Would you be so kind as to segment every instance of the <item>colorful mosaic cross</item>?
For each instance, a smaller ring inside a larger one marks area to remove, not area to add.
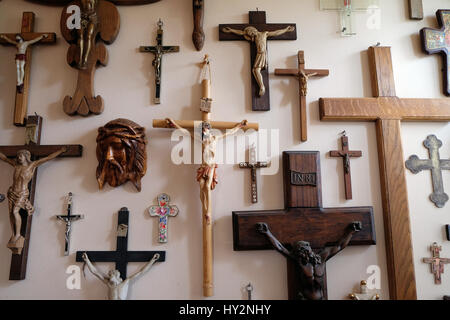
[[[168,242],[168,217],[174,217],[178,215],[179,211],[178,207],[174,205],[170,205],[170,197],[164,193],[157,196],[158,205],[151,206],[149,209],[150,216],[154,216],[159,217],[159,242],[164,243]]]

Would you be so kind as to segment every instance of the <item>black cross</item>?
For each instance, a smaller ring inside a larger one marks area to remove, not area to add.
[[[446,230],[447,240],[450,241],[450,225],[446,225]]]
[[[115,262],[115,267],[120,273],[121,277],[124,281],[127,277],[127,264],[130,262],[149,262],[155,254],[159,254],[160,258],[156,261],[161,262],[165,262],[165,251],[128,251],[128,231],[129,213],[128,208],[125,207],[120,209],[118,216],[117,241],[117,247],[116,251],[77,251],[76,256],[76,262],[84,262],[82,255],[86,252],[91,262]]]

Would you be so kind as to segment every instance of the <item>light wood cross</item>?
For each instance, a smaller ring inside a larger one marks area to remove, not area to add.
[[[14,117],[13,123],[17,126],[25,126],[26,122],[29,89],[30,85],[30,75],[32,56],[32,44],[52,44],[56,43],[56,34],[48,32],[46,33],[38,33],[34,31],[35,14],[32,12],[23,12],[21,33],[8,33],[0,34],[0,45],[13,45],[17,47],[18,51],[15,58],[18,74],[16,75],[22,79],[19,80],[21,84],[16,86],[16,91]],[[18,48],[21,44],[16,37],[19,36],[23,39],[22,46],[24,48]],[[25,53],[20,53],[21,49],[26,49]]]
[[[203,293],[205,297],[213,296],[213,263],[212,212],[212,205],[211,192],[214,188],[217,181],[217,176],[216,172],[217,168],[214,157],[217,140],[236,133],[239,129],[246,130],[251,129],[258,130],[258,123],[249,123],[245,120],[240,123],[232,122],[221,122],[211,121],[211,83],[210,79],[203,79],[202,82],[203,95],[201,108],[202,116],[202,120],[200,121],[161,119],[153,119],[153,128],[167,128],[183,130],[197,128],[196,123],[202,123],[202,165],[197,171],[197,180],[200,186],[200,192],[202,204],[203,242]],[[223,136],[215,136],[209,132],[213,128],[228,131]],[[204,72],[209,66],[209,62],[207,54],[203,62]]]
[[[307,105],[306,100],[308,80],[312,77],[324,77],[329,75],[329,70],[321,69],[305,69],[305,64],[304,51],[298,51],[298,69],[275,69],[274,73],[278,76],[293,76],[298,78],[299,84],[300,110],[301,141],[307,141],[307,111],[306,109]]]
[[[378,151],[386,242],[387,261],[390,292],[390,299],[406,300],[417,299],[416,290],[412,244],[403,152],[401,138],[401,121],[426,121],[431,122],[450,121],[450,100],[444,99],[401,99],[396,96],[390,47],[370,47],[368,51],[372,82],[373,98],[321,98],[319,102],[321,121],[363,121],[376,123]]]

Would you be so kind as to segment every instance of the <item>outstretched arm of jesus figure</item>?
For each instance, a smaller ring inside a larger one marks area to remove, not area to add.
[[[59,150],[53,153],[48,156],[35,161],[34,164],[37,167],[43,164],[44,163],[54,159],[63,153],[64,153],[67,151],[67,147],[64,146]]]
[[[287,250],[271,232],[267,224],[265,223],[257,223],[256,226],[257,232],[261,233],[261,234],[265,235],[272,244],[274,248],[284,256],[287,258],[291,258],[292,259],[293,257],[290,252],[290,251]]]
[[[27,41],[27,45],[31,45],[40,41],[43,39],[48,37],[48,35],[46,34],[44,34],[34,39]]]
[[[245,35],[244,31],[230,28],[231,27],[225,27],[221,29],[223,30],[222,31],[226,33],[232,33],[238,35],[243,36]]]
[[[150,270],[153,265],[160,257],[160,256],[157,252],[150,261],[143,267],[137,272],[133,275],[131,276],[126,280],[133,280],[137,278]]]
[[[4,35],[0,35],[0,38],[13,45],[17,45],[17,42],[13,41],[8,37]]]
[[[326,247],[320,254],[321,257],[324,262],[330,259],[346,247],[350,241],[354,233],[361,231],[362,227],[362,223],[360,221],[356,221],[349,224],[343,237],[339,240],[337,245],[333,247]]]
[[[269,37],[274,37],[282,35],[288,32],[292,32],[296,29],[292,26],[289,26],[283,29],[272,31],[267,33]]]
[[[246,126],[248,122],[247,120],[243,120],[234,127],[231,129],[225,131],[225,134],[217,137],[220,139],[224,138],[230,135],[234,135],[236,133],[241,129]]]
[[[16,165],[15,161],[8,158],[7,156],[0,152],[0,160],[5,162],[11,165],[11,166],[15,166]]]
[[[103,282],[106,283],[108,282],[105,279],[104,275],[99,272],[89,259],[87,254],[85,251],[82,256],[83,259],[91,273]]]

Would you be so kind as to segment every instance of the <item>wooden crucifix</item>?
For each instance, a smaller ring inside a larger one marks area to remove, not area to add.
[[[56,216],[57,218],[65,223],[65,239],[64,252],[64,256],[68,256],[70,251],[70,240],[72,227],[72,223],[79,220],[84,218],[84,215],[72,215],[73,196],[72,192],[69,192],[68,197],[67,210],[67,214],[65,215],[58,215]]]
[[[450,259],[440,257],[440,252],[442,249],[441,245],[440,247],[436,242],[430,246],[430,250],[432,253],[432,258],[423,258],[423,262],[431,265],[431,271],[434,275],[435,284],[439,285],[443,282],[441,277],[444,272],[444,265],[446,264],[450,264]]]
[[[82,157],[82,145],[40,145],[42,126],[42,118],[39,116],[28,116],[26,123],[26,144],[17,146],[0,146],[0,159],[7,162],[15,167],[15,179],[12,185],[8,191],[8,198],[10,206],[10,212],[11,224],[13,228],[13,238],[17,238],[17,242],[12,238],[7,246],[13,251],[10,273],[10,280],[25,280],[32,220],[32,215],[36,189],[37,171],[37,167],[44,162],[52,159],[56,157]],[[19,179],[16,181],[16,174]],[[15,158],[16,160],[9,160]]]
[[[324,77],[329,75],[329,70],[319,69],[305,69],[305,64],[304,51],[298,51],[298,69],[275,69],[275,75],[280,76],[293,76],[298,78],[299,84],[300,110],[300,128],[301,126],[300,135],[301,141],[303,142],[307,141],[307,114],[306,103],[307,87],[309,78],[314,77]]]
[[[164,251],[128,251],[129,220],[129,210],[125,207],[120,209],[118,216],[117,239],[117,246],[115,251],[77,251],[76,256],[76,262],[84,262],[83,255],[85,253],[87,254],[91,262],[115,262],[115,269],[120,272],[120,276],[124,281],[127,277],[127,264],[130,262],[147,262],[151,260],[155,254],[160,254],[158,261],[161,262],[165,262],[166,252]]]
[[[423,20],[424,15],[423,8],[423,1],[421,0],[409,0],[409,9],[410,19],[415,20]]]
[[[140,46],[140,52],[153,53],[155,57],[152,63],[155,70],[155,98],[154,100],[155,104],[160,104],[161,83],[162,69],[162,60],[163,54],[175,52],[179,52],[180,49],[179,46],[163,46],[163,28],[162,30],[163,23],[160,18],[158,22],[157,41],[157,46]]]
[[[23,12],[21,32],[16,34],[12,33],[4,34],[0,34],[0,45],[12,45],[16,47],[17,51],[15,58],[15,62],[17,71],[15,106],[13,123],[17,126],[24,126],[26,122],[27,109],[28,103],[28,96],[30,85],[30,77],[32,53],[32,45],[37,44],[52,44],[56,43],[56,34],[48,32],[46,33],[38,33],[34,31],[35,14],[32,12]]]
[[[388,273],[389,277],[390,298],[394,300],[413,300],[417,298],[416,293],[413,252],[410,227],[410,220],[408,204],[403,153],[401,139],[401,121],[429,121],[433,122],[450,121],[450,100],[444,99],[401,99],[396,97],[391,55],[389,47],[370,47],[368,51],[372,82],[373,98],[323,98],[319,99],[320,117],[322,121],[363,121],[376,123],[377,139],[385,230]]]
[[[324,253],[322,262],[316,271],[317,279],[309,281],[298,268],[302,269],[297,263],[293,263],[294,257],[288,257],[288,279],[289,299],[293,300],[299,298],[300,291],[305,299],[327,299],[327,294],[325,261],[348,245],[376,245],[372,207],[334,208],[323,208],[322,203],[320,161],[320,152],[283,152],[283,170],[285,209],[279,210],[233,212],[233,228],[234,250],[261,250],[272,249],[276,241],[278,249],[289,248],[295,249],[297,244],[307,241],[316,254]],[[311,281],[320,286],[320,290],[311,292]],[[266,231],[266,227],[270,228],[270,235]],[[283,252],[288,256],[292,255],[292,253]],[[270,242],[264,235],[269,236]]]
[[[203,29],[204,17],[204,1],[206,0],[192,0],[193,4],[193,11],[194,27],[192,37],[193,42],[195,47],[197,51],[201,51],[204,45],[205,39],[205,34]]]
[[[250,169],[251,171],[251,202],[253,203],[257,203],[258,201],[257,174],[257,169],[263,168],[267,168],[269,164],[266,162],[257,161],[256,152],[256,148],[254,145],[250,147],[249,152],[249,162],[242,162],[239,164],[239,168],[244,169]]]
[[[433,191],[429,198],[438,208],[443,208],[450,197],[445,193],[444,188],[442,174],[442,170],[450,170],[450,159],[446,160],[440,159],[439,150],[442,146],[442,142],[434,135],[430,135],[422,144],[428,149],[429,159],[424,160],[420,159],[415,155],[411,156],[406,162],[405,165],[412,173],[416,174],[424,170],[430,170],[431,172]]]
[[[336,157],[343,158],[344,174],[345,194],[346,200],[351,200],[352,198],[351,172],[350,167],[350,158],[355,158],[362,157],[362,151],[349,151],[349,144],[348,137],[344,131],[341,138],[342,150],[330,151],[330,157]]]
[[[367,11],[371,7],[375,8],[379,8],[379,0],[320,0],[320,10],[328,10],[339,11],[341,16],[341,31],[340,29],[341,36],[352,36],[356,34],[353,28],[353,12],[363,12]]]
[[[444,62],[444,65],[442,69],[443,73],[444,85],[444,94],[450,97],[450,73],[448,69],[450,66],[449,59],[450,61],[449,49],[450,51],[450,10],[438,10],[436,14],[440,29],[424,28],[420,31],[422,47],[425,53],[430,54],[441,54]]]
[[[219,40],[224,41],[245,40],[251,42],[251,56],[252,84],[252,111],[270,111],[269,79],[268,72],[269,68],[268,63],[268,55],[267,40],[297,40],[296,24],[292,23],[286,24],[266,24],[266,12],[262,11],[249,11],[249,24],[219,24]]]
[[[219,140],[236,133],[240,130],[246,130],[251,129],[258,130],[258,123],[249,123],[245,120],[239,123],[233,122],[225,122],[211,121],[211,79],[206,77],[202,81],[202,87],[203,95],[200,108],[202,115],[202,121],[177,120],[167,119],[163,120],[159,119],[153,119],[153,128],[165,128],[178,129],[187,134],[191,134],[185,129],[194,129],[201,138],[194,136],[194,138],[201,141],[202,145],[202,165],[197,171],[197,181],[199,182],[202,207],[203,241],[203,292],[204,296],[208,297],[213,295],[213,257],[212,226],[213,222],[212,217],[212,201],[211,194],[214,189],[217,182],[217,166],[215,158],[217,143]],[[207,68],[210,74],[210,65],[208,55],[206,55],[203,64],[203,75],[207,76]],[[220,130],[227,130],[225,134],[217,136],[210,132],[213,128]],[[200,123],[200,128],[197,127]]]

